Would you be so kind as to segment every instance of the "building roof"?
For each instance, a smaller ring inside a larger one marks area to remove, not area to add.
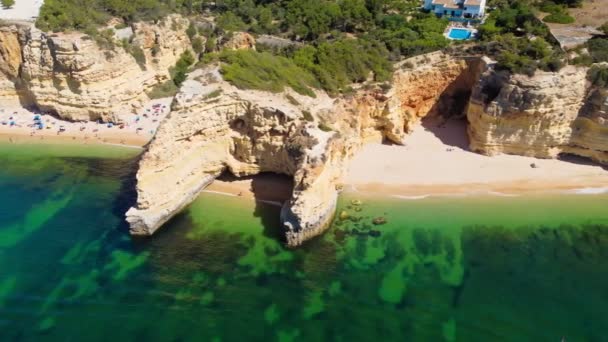
[[[456,2],[453,0],[433,0],[432,3],[434,5],[441,5],[445,8],[452,8],[457,9],[462,7],[462,2]]]
[[[466,5],[475,6],[480,6],[481,4],[481,0],[465,0],[464,4]]]

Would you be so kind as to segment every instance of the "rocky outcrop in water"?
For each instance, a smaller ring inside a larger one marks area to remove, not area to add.
[[[64,119],[77,121],[101,119],[105,121],[119,121],[123,115],[131,113],[149,99],[145,92],[155,85],[169,78],[168,68],[175,64],[181,53],[190,47],[190,42],[185,32],[189,21],[179,16],[170,16],[158,24],[139,23],[132,26],[133,35],[130,43],[131,53],[121,46],[109,46],[102,48],[90,37],[81,33],[45,33],[30,25],[18,24],[6,25],[0,28],[0,103],[17,102],[35,106],[44,111],[51,112]],[[133,56],[136,49],[142,52],[137,59]]]
[[[426,56],[428,60],[414,59],[407,63],[420,63],[420,67],[403,67],[396,72],[390,89],[383,90],[379,87],[360,91],[351,98],[333,99],[318,90],[315,98],[299,95],[293,92],[275,94],[257,91],[240,90],[223,81],[215,66],[193,72],[175,99],[171,114],[161,125],[155,138],[142,158],[137,176],[138,203],[126,215],[134,235],[150,235],[193,200],[202,190],[225,170],[237,176],[251,175],[261,172],[273,172],[293,176],[295,185],[291,199],[283,207],[281,218],[285,226],[287,244],[294,247],[324,231],[333,217],[342,177],[351,156],[366,141],[388,139],[400,144],[409,127],[428,114],[437,103],[453,102],[451,87],[469,66],[466,62],[451,59],[441,54]]]
[[[467,114],[471,149],[484,154],[508,153],[543,158],[554,158],[564,153],[587,157],[602,163],[608,163],[608,92],[604,89],[597,89],[590,86],[586,79],[587,68],[568,66],[555,73],[538,71],[533,77],[495,72],[486,59],[486,69],[473,91]]]

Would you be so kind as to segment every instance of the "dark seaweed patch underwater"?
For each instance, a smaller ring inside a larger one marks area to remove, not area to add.
[[[109,148],[93,152],[73,147],[13,146],[0,148],[0,340],[11,341],[489,341],[606,341],[608,321],[608,195],[531,196],[518,198],[480,197],[432,199],[412,201],[344,194],[340,210],[347,211],[326,234],[295,250],[284,248],[277,234],[279,208],[215,194],[203,194],[192,206],[151,239],[131,239],[121,216],[133,200],[132,182],[136,153]],[[372,220],[382,215],[387,223],[374,226]]]

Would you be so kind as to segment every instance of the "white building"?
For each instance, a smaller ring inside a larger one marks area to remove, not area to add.
[[[424,8],[434,13],[439,16],[444,16],[460,18],[470,18],[474,19],[483,17],[485,13],[486,0],[425,0]]]

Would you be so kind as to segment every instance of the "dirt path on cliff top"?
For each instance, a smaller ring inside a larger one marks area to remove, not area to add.
[[[493,192],[514,193],[604,187],[608,190],[608,171],[599,166],[584,160],[569,161],[540,159],[511,155],[486,156],[469,152],[466,128],[466,122],[462,120],[452,120],[439,127],[436,120],[426,120],[423,125],[419,126],[405,140],[405,146],[374,144],[367,145],[353,159],[346,179],[347,189],[370,192],[380,192],[398,195],[457,194],[475,192]],[[538,168],[530,167],[533,162]]]

